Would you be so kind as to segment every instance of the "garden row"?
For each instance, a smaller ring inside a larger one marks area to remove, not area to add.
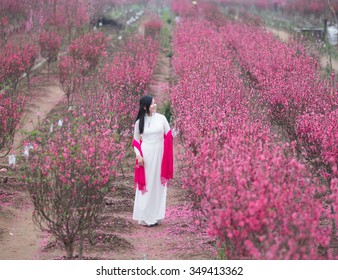
[[[76,1],[67,2],[76,10],[66,9],[66,4],[59,1],[53,5],[53,1],[2,1],[0,9],[0,45],[2,50],[0,54],[0,63],[2,66],[0,70],[0,112],[1,118],[0,135],[0,151],[5,154],[11,151],[14,134],[17,129],[24,111],[26,103],[29,98],[29,91],[25,90],[18,91],[18,85],[23,75],[27,76],[28,84],[33,69],[41,58],[45,58],[49,66],[51,62],[56,61],[62,44],[62,38],[71,33],[73,37],[78,36],[89,21],[89,15],[84,3]]]
[[[320,104],[323,113],[333,109],[331,96],[325,96],[327,88],[333,90],[332,83],[325,83],[319,76],[317,67],[300,46],[285,46],[277,41],[264,41],[267,36],[263,31],[257,29],[246,32],[238,32],[232,23],[220,28],[205,20],[193,20],[189,17],[189,21],[181,20],[174,35],[174,56],[173,63],[177,77],[177,84],[173,87],[171,95],[176,125],[179,130],[182,144],[179,148],[179,157],[181,164],[182,185],[189,190],[195,207],[200,210],[207,222],[208,232],[219,237],[219,246],[228,258],[296,259],[333,258],[332,238],[335,234],[335,223],[336,219],[327,203],[333,200],[332,206],[336,204],[336,186],[321,182],[305,163],[299,152],[300,141],[285,141],[275,129],[277,123],[285,120],[283,112],[289,108],[286,104],[303,104],[298,110],[304,107],[307,113],[316,112],[309,103],[309,90],[313,88],[324,101]],[[289,96],[292,82],[299,95]],[[275,107],[269,106],[286,99],[290,101]],[[249,70],[244,68],[253,61],[257,64]],[[269,68],[268,61],[275,62],[274,68]],[[277,82],[267,88],[267,82]],[[291,57],[286,56],[288,52],[282,48],[290,50]],[[256,49],[246,56],[245,53],[251,51],[250,47]],[[274,79],[267,72],[276,74]],[[306,152],[305,146],[301,146],[302,152]],[[334,195],[328,195],[328,187]],[[301,117],[306,112],[299,111]],[[293,62],[298,56],[299,62]],[[288,64],[282,64],[283,58]],[[299,72],[298,78],[292,78]],[[237,27],[246,30],[245,26]]]
[[[131,129],[135,112],[135,101],[144,95],[149,85],[159,49],[159,44],[150,37],[141,37],[136,35],[124,43],[120,50],[105,58],[107,49],[94,45],[101,40],[84,41],[90,37],[85,36],[76,41],[77,45],[70,44],[70,56],[64,56],[60,62],[60,74],[68,99],[63,111],[50,116],[32,144],[35,149],[29,154],[28,164],[24,164],[25,182],[32,197],[35,209],[34,214],[35,221],[43,228],[47,230],[66,246],[67,258],[72,258],[75,243],[87,238],[94,225],[94,221],[101,209],[104,196],[111,190],[111,183],[120,168],[120,162],[125,157],[131,138]],[[100,49],[98,57],[91,54],[86,57],[91,47],[96,50]],[[101,47],[108,47],[103,43]],[[78,55],[73,56],[74,52]]]
[[[29,88],[29,80],[33,70],[45,58],[49,68],[50,64],[58,60],[58,56],[61,49],[66,50],[69,44],[73,45],[70,49],[73,57],[78,59],[80,55],[85,55],[86,59],[90,60],[88,67],[93,68],[97,50],[92,48],[85,53],[76,53],[77,44],[93,42],[97,44],[102,43],[102,35],[88,35],[91,28],[90,19],[100,14],[107,5],[119,5],[120,0],[110,4],[106,1],[63,1],[43,1],[39,0],[31,1],[11,1],[3,0],[0,6],[0,44],[1,48],[0,59],[0,108],[1,121],[0,126],[0,152],[2,157],[11,151],[14,134],[17,129],[23,114],[26,103],[30,96],[29,90],[24,89],[18,90],[19,81],[26,74]],[[62,68],[70,61],[62,63]],[[139,1],[129,1],[130,3]]]
[[[298,158],[304,159],[313,167],[313,171],[325,180],[328,188],[334,189],[337,183],[338,147],[336,143],[338,127],[338,102],[337,81],[334,73],[327,79],[322,78],[318,57],[308,54],[304,47],[296,42],[292,42],[288,45],[280,42],[271,34],[255,27],[250,27],[233,24],[227,24],[223,31],[225,35],[224,38],[234,52],[237,60],[250,78],[250,87],[257,92],[257,101],[266,110],[266,114],[271,124],[281,129],[286,141],[295,145]]]
[[[61,40],[66,37],[52,26],[46,27],[47,31],[43,31],[40,36],[40,46],[47,54],[47,63],[57,61],[60,82],[68,101],[61,103],[23,144],[29,148],[24,157],[17,159],[23,175],[23,181],[31,196],[34,206],[34,221],[41,229],[46,230],[65,246],[68,258],[72,258],[76,245],[82,257],[82,244],[92,230],[98,214],[102,209],[104,195],[111,191],[111,184],[121,168],[120,163],[125,156],[131,142],[132,126],[136,112],[135,101],[147,92],[161,44],[157,40],[159,30],[157,20],[155,24],[150,22],[145,23],[151,30],[147,29],[146,36],[134,34],[125,39],[121,39],[118,44],[111,44],[109,37],[102,32],[86,30],[85,26],[70,40],[63,56],[58,56]],[[20,104],[14,98],[16,91],[12,84],[13,78],[5,75],[3,84],[5,88],[4,94],[13,106],[7,111],[8,120],[2,118],[4,128],[12,118],[18,123],[25,103]],[[23,58],[19,48],[13,51],[13,57],[19,59]],[[22,73],[20,60],[16,77],[18,81]],[[13,63],[8,63],[9,72],[14,69]],[[4,45],[10,44],[8,37]],[[15,124],[13,124],[13,134],[15,130]],[[2,135],[8,138],[8,133]]]

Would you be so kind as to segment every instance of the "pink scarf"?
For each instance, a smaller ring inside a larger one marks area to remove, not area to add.
[[[161,167],[161,183],[164,187],[166,183],[169,183],[169,180],[173,178],[173,138],[171,130],[164,137],[164,150]],[[135,167],[134,180],[134,188],[140,190],[143,194],[147,191],[146,186],[145,173],[144,166],[138,166],[138,160],[136,159]],[[141,145],[142,141],[139,142],[134,139],[132,142],[132,146],[137,148],[139,151],[141,156],[144,157],[141,149]]]
[[[162,160],[161,171],[161,182],[164,186],[167,182],[169,185],[169,180],[173,178],[173,140],[172,131],[170,130],[164,137],[164,151]]]

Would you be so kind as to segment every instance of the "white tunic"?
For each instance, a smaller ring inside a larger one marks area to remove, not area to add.
[[[147,192],[143,193],[136,189],[133,214],[133,219],[138,220],[140,224],[148,225],[152,225],[165,218],[166,199],[167,187],[162,185],[160,176],[161,174],[161,167],[164,145],[164,134],[168,133],[170,129],[169,125],[165,116],[157,113],[150,117],[147,114],[145,118],[144,130],[142,136],[142,140],[141,149],[143,154],[145,174]],[[134,135],[134,139],[140,142],[139,120],[135,122]],[[139,155],[139,151],[135,148],[134,148],[136,155]]]

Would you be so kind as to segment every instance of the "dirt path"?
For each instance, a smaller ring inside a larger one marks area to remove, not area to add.
[[[126,220],[136,226],[128,233],[124,233],[120,235],[132,245],[132,249],[121,251],[112,255],[111,258],[124,259],[132,258],[139,259],[211,259],[215,258],[214,244],[208,236],[199,227],[194,224],[194,217],[190,210],[190,206],[186,204],[186,193],[182,188],[179,180],[177,177],[168,188],[166,217],[160,225],[152,228],[136,225],[137,222],[131,220],[131,213],[127,214]],[[150,86],[149,93],[155,97],[159,108],[168,100],[168,94],[170,74],[170,60],[164,53],[160,53]],[[132,174],[130,174],[129,185],[132,181]],[[175,164],[175,171],[179,167]],[[130,210],[132,206],[133,201],[131,201]]]
[[[286,31],[273,28],[269,27],[266,27],[266,29],[275,35],[282,41],[287,42],[289,40],[290,36],[291,35],[287,32]]]
[[[150,84],[149,93],[150,95],[154,96],[159,107],[161,107],[166,100],[168,100],[169,79],[170,77],[170,62],[168,57],[162,52],[159,55],[156,68],[155,69],[153,74],[153,78]]]
[[[0,260],[10,259],[11,260],[17,260],[21,259],[26,260],[36,259],[36,253],[39,249],[40,245],[39,238],[40,240],[40,232],[36,229],[32,219],[33,206],[26,202],[28,199],[23,195],[23,201],[26,205],[22,208],[12,207],[6,207],[6,209],[1,209],[0,218],[0,227],[1,231],[0,242]]]
[[[115,227],[115,232],[119,239],[118,243],[121,247],[117,247],[113,250],[102,250],[98,256],[96,253],[95,257],[107,259],[214,259],[216,255],[215,248],[215,241],[211,238],[195,223],[196,219],[186,202],[188,201],[186,191],[182,189],[178,176],[178,172],[176,172],[176,177],[168,188],[166,217],[160,225],[151,228],[138,225],[137,222],[132,220],[132,215],[134,191],[131,187],[133,184],[133,166],[129,166],[125,180],[117,180],[116,185],[117,189],[122,189],[123,194],[119,200],[113,199],[115,205],[123,204],[124,211],[112,214],[114,218],[110,217],[110,227]],[[168,93],[170,77],[170,60],[165,54],[161,52],[158,58],[148,93],[155,97],[159,108],[168,100]],[[178,168],[176,159],[174,170],[177,171]],[[122,230],[118,223],[125,225]],[[109,209],[104,210],[109,214]],[[177,140],[173,140],[175,144]],[[129,161],[133,162],[133,158]]]
[[[24,119],[23,117],[22,122],[22,129],[15,135],[14,140],[14,147],[16,155],[20,155],[22,151],[22,146],[21,144],[22,140],[26,138],[27,133],[31,132],[38,127],[39,123],[40,122],[45,119],[48,114],[51,110],[57,104],[65,97],[65,93],[61,88],[58,81],[58,77],[51,74],[49,78],[47,78],[47,70],[43,69],[39,75],[31,79],[31,83],[32,98],[30,98],[26,107]]]

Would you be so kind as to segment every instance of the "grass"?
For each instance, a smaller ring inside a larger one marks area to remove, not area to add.
[[[173,20],[173,16],[169,9],[164,9],[161,13],[161,17],[163,22],[163,26],[162,26],[160,35],[161,37],[161,41],[162,49],[166,51],[166,55],[169,57],[173,56],[172,55],[171,40],[171,32]]]
[[[171,124],[172,118],[172,112],[170,100],[169,102],[168,100],[164,102],[159,111],[160,111],[160,113],[164,115],[166,118],[169,124],[170,122]]]
[[[265,12],[264,10],[263,12],[259,13],[260,16],[263,20],[266,26],[270,26],[275,28],[282,29],[290,31],[294,31],[296,27],[296,26],[292,21],[285,19],[281,17],[276,17],[269,11]]]

